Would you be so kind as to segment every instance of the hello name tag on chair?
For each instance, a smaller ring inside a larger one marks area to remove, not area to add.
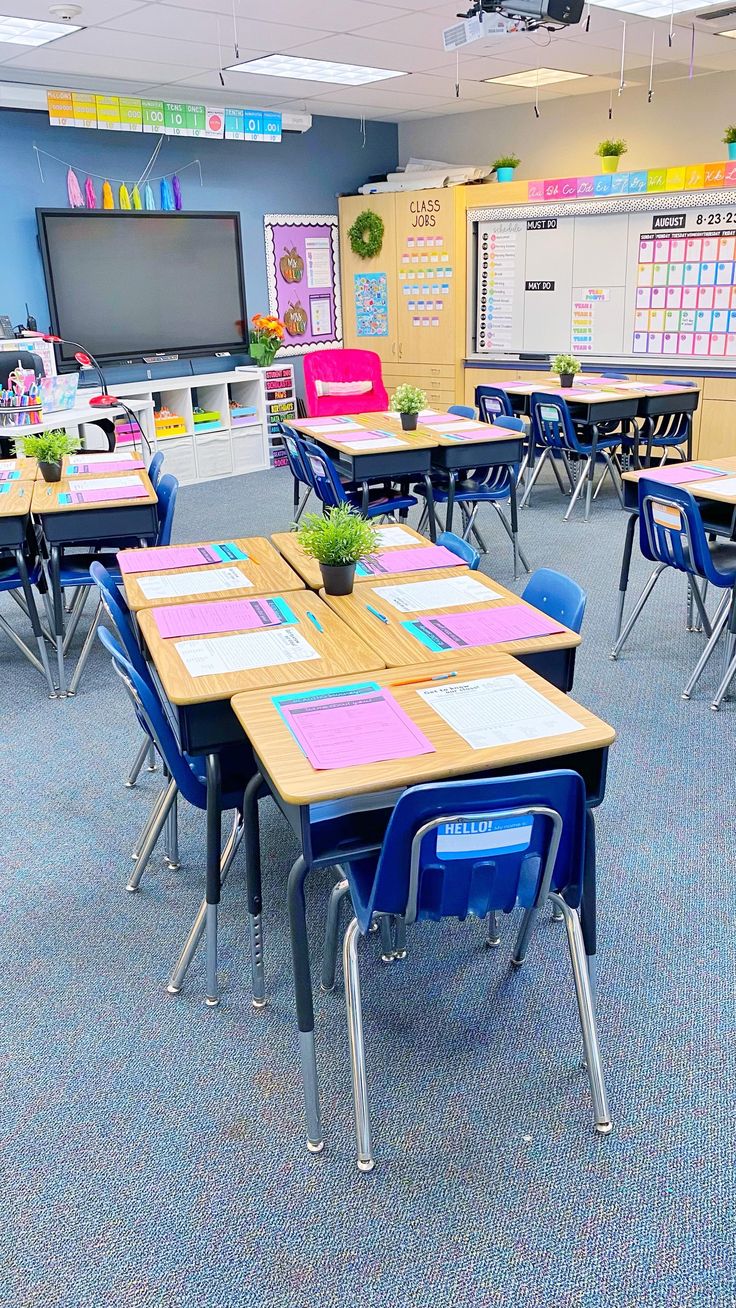
[[[506,817],[470,817],[445,823],[437,828],[436,853],[448,859],[474,857],[481,855],[498,855],[524,851],[529,847],[533,828],[533,817],[528,815]]]

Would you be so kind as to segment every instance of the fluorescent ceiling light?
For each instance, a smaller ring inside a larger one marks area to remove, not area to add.
[[[736,39],[736,29],[730,29],[732,30],[723,31],[716,34],[722,36]]]
[[[679,13],[703,8],[703,0],[595,0],[595,5],[615,10],[624,14],[629,14],[658,19],[668,19],[672,13]]]
[[[554,83],[581,79],[588,75],[541,67],[539,68],[507,75],[492,77],[483,80],[489,83],[531,88],[548,85]]]
[[[299,79],[332,84],[361,85],[406,75],[405,72],[346,64],[279,54],[274,54],[231,66],[226,71],[246,72],[275,77]]]
[[[0,15],[0,44],[13,44],[22,46],[37,47],[56,40],[70,33],[82,30],[80,26],[65,23],[63,24],[47,21]]]

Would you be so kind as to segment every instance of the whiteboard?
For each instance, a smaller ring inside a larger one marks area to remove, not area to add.
[[[696,208],[691,196],[650,197],[655,210],[628,212],[568,213],[556,206],[534,206],[534,216],[500,221],[484,215],[478,222],[475,352],[479,354],[572,352],[577,356],[629,356],[657,362],[694,359],[713,364],[736,361],[736,204],[723,203],[724,197],[702,197]]]

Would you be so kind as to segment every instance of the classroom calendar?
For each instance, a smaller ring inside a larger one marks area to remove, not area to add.
[[[726,221],[720,230],[713,230],[713,215],[693,215],[691,220],[698,225],[687,231],[645,233],[639,237],[633,349],[638,354],[736,358],[736,216],[735,212],[714,216]]]

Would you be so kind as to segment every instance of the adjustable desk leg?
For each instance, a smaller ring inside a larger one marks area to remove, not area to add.
[[[436,513],[430,472],[424,474],[426,498],[426,505],[430,538],[434,543],[436,540],[437,533],[436,526]],[[448,530],[450,529],[448,524]]]
[[[52,544],[50,554],[49,567],[52,590],[54,621],[54,630],[57,656],[58,676],[58,696],[65,696],[67,692],[63,650],[64,630],[63,601],[60,578],[60,547]]]
[[[46,647],[31,585],[29,579],[25,557],[21,548],[15,551],[16,562],[20,576],[25,600],[29,616],[37,643],[41,662],[49,690],[49,697],[54,698],[57,694],[50,669]]]
[[[304,883],[309,869],[301,855],[293,865],[289,875],[287,896],[290,926],[293,972],[299,1034],[300,1055],[307,1133],[307,1150],[312,1153],[322,1153],[324,1144],[320,1115],[314,1032],[314,1017],[304,891]]]
[[[246,786],[243,809],[245,837],[245,856],[251,959],[252,1006],[259,1010],[266,1006],[265,980],[262,927],[262,898],[259,819],[258,804],[259,796],[265,791],[261,773],[256,773]]]
[[[638,518],[638,514],[632,512],[629,516],[629,520],[627,524],[621,567],[619,585],[619,599],[617,619],[614,640],[614,645],[618,640],[621,632],[629,574],[634,535]]]
[[[206,932],[206,1003],[210,1008],[219,1004],[219,992],[217,972],[217,918],[221,889],[220,870],[221,848],[221,772],[219,755],[210,752],[206,758],[207,790]]]
[[[594,815],[591,810],[586,809],[586,842],[582,896],[580,912],[581,924],[592,997],[595,1002],[597,985],[597,962],[596,958],[597,938],[596,915],[596,844]]]

